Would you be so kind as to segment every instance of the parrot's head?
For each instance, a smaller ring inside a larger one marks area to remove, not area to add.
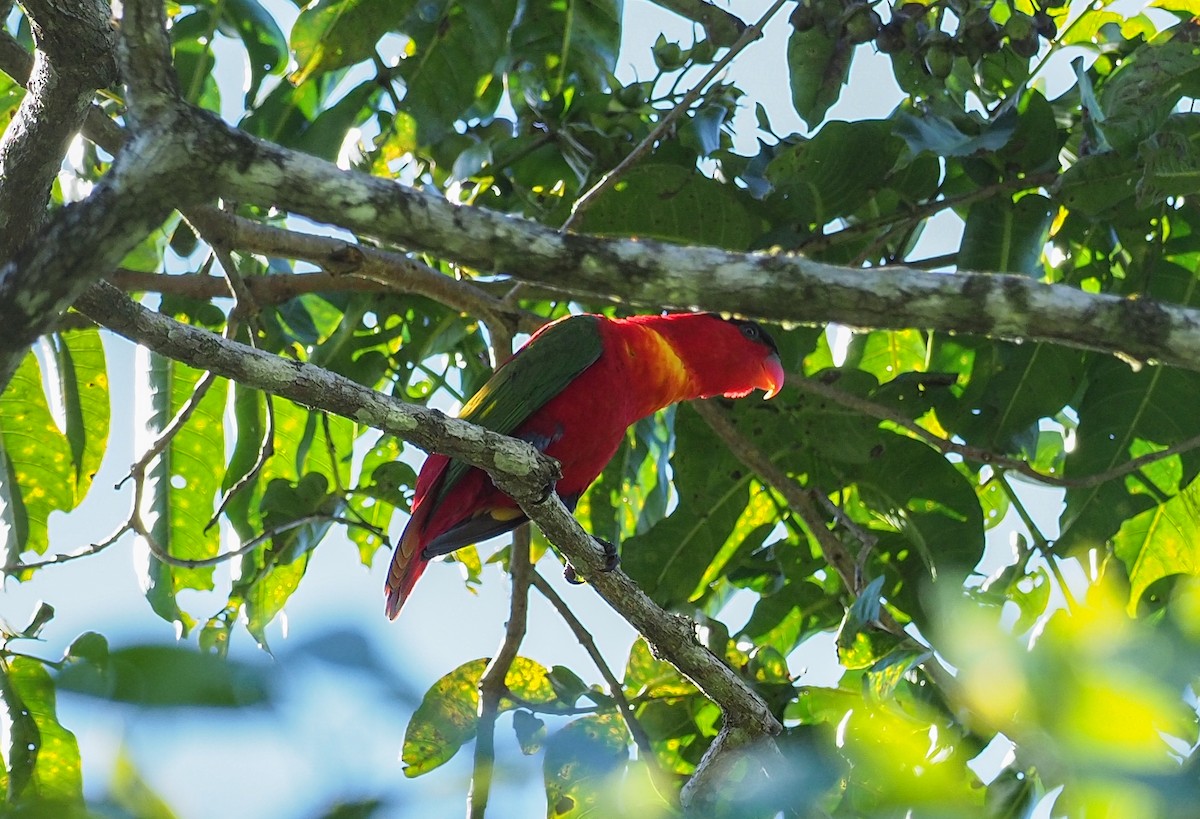
[[[649,319],[674,350],[693,382],[691,394],[706,397],[721,395],[732,398],[743,397],[758,389],[765,390],[767,398],[774,397],[784,385],[784,373],[777,346],[769,334],[753,321],[735,318],[727,318],[715,313],[674,313]]]
[[[778,348],[773,338],[757,323],[743,319],[715,317],[724,325],[715,334],[716,349],[713,357],[718,360],[725,359],[734,378],[730,389],[722,392],[727,397],[743,397],[756,388],[764,390],[768,399],[774,397],[783,387],[785,378]]]

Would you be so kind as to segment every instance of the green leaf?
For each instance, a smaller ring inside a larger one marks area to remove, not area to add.
[[[881,183],[897,163],[903,149],[903,142],[894,135],[892,122],[880,120],[867,120],[851,123],[830,121],[811,139],[798,141],[777,152],[766,169],[766,177],[774,188],[767,202],[774,212],[804,224],[820,227],[835,219],[853,214],[877,192]]]
[[[971,358],[968,380],[957,396],[948,391],[935,394],[933,400],[939,422],[946,430],[972,444],[990,450],[1035,455],[1038,442],[1038,420],[1055,417],[1076,395],[1087,359],[1086,354],[1057,345],[1037,343],[1016,344],[973,340],[935,334],[931,358],[935,369],[964,356]]]
[[[181,645],[158,645],[146,644],[110,650],[100,663],[97,655],[67,663],[58,676],[58,684],[62,689],[97,698],[147,707],[204,707],[237,708],[263,704],[271,699],[264,669],[228,660]]]
[[[429,772],[451,759],[461,746],[475,736],[478,720],[479,682],[489,661],[486,657],[463,664],[439,679],[426,693],[408,725],[400,758],[405,763],[404,774],[410,778]],[[549,703],[556,701],[556,693],[549,680],[549,670],[537,663],[523,657],[516,657],[504,680],[509,691],[526,703]],[[501,700],[501,711],[516,707],[511,701]]]
[[[1015,202],[1006,197],[992,197],[973,203],[969,208],[957,262],[959,269],[990,272],[1011,272],[1040,277],[1042,273],[1041,256],[1050,225],[1052,213],[1050,200],[1038,194],[1027,194]]]
[[[1133,154],[1141,143],[1157,131],[1184,95],[1194,96],[1200,89],[1200,45],[1183,36],[1155,40],[1139,48],[1108,77],[1100,90],[1099,101],[1104,117],[1097,125],[1114,149],[1123,154]]]
[[[513,65],[507,76],[509,91],[514,107],[519,110],[536,100],[552,99],[569,87],[603,91],[616,65],[620,41],[623,0],[568,0],[564,2],[539,1],[522,6],[510,35],[510,46]]]
[[[76,504],[75,491],[77,473],[69,440],[60,430],[51,413],[43,387],[42,370],[33,352],[26,355],[8,386],[0,396],[0,444],[7,461],[7,479],[0,481],[0,491],[7,495],[0,503],[6,508],[1,519],[8,519],[5,549],[10,561],[16,560],[23,551],[30,550],[42,555],[48,547],[48,520],[52,511],[73,509]]]
[[[676,415],[677,450],[671,460],[679,502],[672,514],[645,533],[626,540],[622,549],[623,567],[645,592],[662,605],[670,607],[689,599],[709,566],[734,531],[749,499],[750,476],[696,413],[684,407]]]
[[[490,117],[500,100],[501,80],[495,69],[507,53],[507,36],[517,12],[517,0],[440,0],[439,5],[419,8],[404,24],[404,30],[413,40],[414,52],[400,63],[399,70],[406,86],[401,109],[416,120],[420,144],[431,144],[450,130],[456,121],[474,116]]]
[[[741,190],[701,175],[695,169],[673,165],[651,164],[635,167],[611,190],[602,195],[588,211],[582,227],[588,232],[600,235],[651,238],[686,244],[707,245],[745,251],[763,233],[764,222],[747,208],[747,198]]]
[[[845,365],[873,374],[880,382],[887,382],[903,373],[925,371],[928,347],[927,334],[918,330],[910,330],[878,331],[854,334],[848,346]]]
[[[880,516],[879,522],[899,533],[920,555],[938,580],[955,584],[979,561],[984,545],[982,512],[972,486],[953,465],[940,454],[925,444],[909,438],[894,436],[859,473],[858,484],[865,503]],[[906,576],[910,587],[920,585],[913,574]]]
[[[1145,450],[1143,441],[1158,447],[1171,446],[1200,433],[1200,416],[1178,410],[1191,402],[1200,389],[1200,375],[1172,368],[1148,367],[1135,372],[1124,363],[1110,358],[1096,359],[1087,372],[1088,387],[1077,407],[1079,422],[1074,449],[1066,456],[1065,473],[1071,477],[1105,472]],[[1182,455],[1183,472],[1168,463],[1159,462],[1133,476],[1090,487],[1068,489],[1057,548],[1068,550],[1101,547],[1126,521],[1174,495],[1193,479],[1200,468],[1195,452]],[[1187,269],[1163,262],[1154,270],[1152,295],[1189,306],[1200,297],[1194,275]]]
[[[844,39],[834,39],[827,34],[821,25],[806,31],[793,31],[788,40],[787,57],[793,105],[800,117],[812,128],[823,120],[828,110],[839,98],[842,86],[847,82],[854,46]]]
[[[622,772],[628,760],[628,742],[625,727],[619,715],[612,713],[592,715],[573,721],[550,737],[547,743],[543,769],[547,800],[547,816],[554,819],[621,814],[612,812],[615,803],[619,804],[613,792],[616,777]]]
[[[156,545],[176,558],[199,559],[215,556],[221,548],[218,527],[205,530],[214,510],[214,501],[220,491],[223,470],[225,396],[228,384],[218,379],[199,402],[191,416],[147,469],[141,514]],[[176,603],[176,593],[183,589],[212,589],[213,567],[192,569],[172,567],[150,556],[144,564],[142,581],[146,596],[155,612],[186,634],[196,621]],[[151,352],[149,370],[150,414],[145,420],[145,430],[156,438],[166,429],[181,407],[191,400],[202,373]]]
[[[272,480],[264,493],[260,506],[264,530],[281,530],[263,547],[252,551],[243,558],[239,576],[230,593],[230,600],[242,599],[245,605],[247,629],[261,647],[266,647],[265,629],[284,607],[304,576],[311,551],[320,543],[332,525],[324,520],[310,522],[294,528],[283,530],[284,525],[312,515],[334,515],[342,503],[329,495],[327,479],[321,473],[309,473],[295,486],[283,479]]]
[[[1120,212],[1127,200],[1134,196],[1141,171],[1134,160],[1111,151],[1082,157],[1063,172],[1058,184],[1058,197],[1065,207],[1089,216],[1100,217],[1110,217]]]
[[[0,692],[7,714],[9,780],[7,801],[10,806],[26,804],[48,809],[57,804],[60,808],[83,803],[80,755],[75,736],[59,723],[56,711],[56,698],[54,682],[40,661],[21,656],[0,659]]]
[[[65,433],[70,444],[75,474],[75,504],[81,502],[91,484],[106,449],[110,420],[109,393],[104,351],[98,330],[93,327],[51,335],[51,343],[55,352],[59,395],[65,416]]]
[[[283,68],[288,58],[288,42],[275,20],[257,0],[223,0],[220,4],[226,20],[235,28],[247,51],[251,77],[246,89],[245,102],[247,107],[252,105],[265,77]]]
[[[292,28],[290,42],[298,67],[288,78],[293,84],[299,86],[317,75],[360,62],[372,56],[377,41],[402,19],[412,5],[412,0],[319,0],[304,8]]]
[[[628,697],[642,699],[688,696],[699,693],[694,684],[685,678],[669,663],[654,656],[644,638],[639,637],[632,644],[627,662],[623,684]]]
[[[1141,599],[1149,587],[1161,578],[1179,574],[1200,575],[1200,518],[1196,515],[1200,498],[1200,482],[1193,481],[1188,488],[1166,501],[1125,520],[1112,540],[1113,553],[1124,562],[1129,575],[1129,614],[1135,617]],[[1178,461],[1173,459],[1170,467],[1177,483],[1182,474]]]
[[[1144,172],[1137,185],[1137,207],[1148,208],[1163,202],[1170,196],[1189,196],[1200,192],[1200,118],[1193,114],[1175,114],[1167,119],[1160,130],[1138,146],[1138,160],[1144,164]]]
[[[1008,144],[1017,128],[1018,118],[1016,110],[1010,107],[1005,109],[994,119],[983,121],[957,113],[946,116],[924,111],[917,113],[903,109],[895,114],[895,134],[904,139],[912,153],[928,152],[945,157],[966,157],[1000,150]]]

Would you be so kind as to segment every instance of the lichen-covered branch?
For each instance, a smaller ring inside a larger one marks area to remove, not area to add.
[[[42,223],[53,182],[71,140],[80,129],[96,89],[108,86],[117,77],[114,55],[115,35],[111,25],[108,3],[92,0],[69,5],[41,0],[26,0],[25,5],[35,39],[36,51],[28,77],[27,92],[0,140],[0,262],[8,259],[33,236]]]
[[[784,253],[746,253],[636,239],[611,239],[557,232],[536,223],[474,207],[458,206],[437,195],[358,173],[341,171],[330,163],[262,142],[214,122],[213,127],[225,127],[236,161],[225,162],[221,185],[225,194],[240,200],[268,204],[489,272],[504,272],[517,280],[551,287],[565,293],[663,308],[723,310],[780,322],[836,322],[860,328],[922,328],[995,337],[1047,341],[1200,371],[1200,310],[1148,299],[1096,294],[1012,274],[936,273],[900,266],[865,269],[835,266]]]

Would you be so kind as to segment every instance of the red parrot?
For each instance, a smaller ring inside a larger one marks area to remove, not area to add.
[[[617,319],[590,314],[569,316],[542,327],[463,407],[460,418],[528,442],[560,463],[562,476],[554,489],[570,509],[615,455],[629,425],[675,402],[712,396],[743,397],[759,387],[772,398],[783,386],[784,374],[774,340],[755,323],[707,313],[678,313]],[[440,454],[429,454],[418,476],[410,519],[393,556],[385,587],[388,618],[395,618],[430,559],[511,530],[528,520],[514,501],[497,489],[486,473]]]

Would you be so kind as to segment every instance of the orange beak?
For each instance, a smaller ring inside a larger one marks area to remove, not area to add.
[[[764,384],[758,385],[766,391],[765,399],[769,399],[778,394],[784,385],[785,377],[784,371],[778,354],[773,353],[763,361],[763,370]]]

